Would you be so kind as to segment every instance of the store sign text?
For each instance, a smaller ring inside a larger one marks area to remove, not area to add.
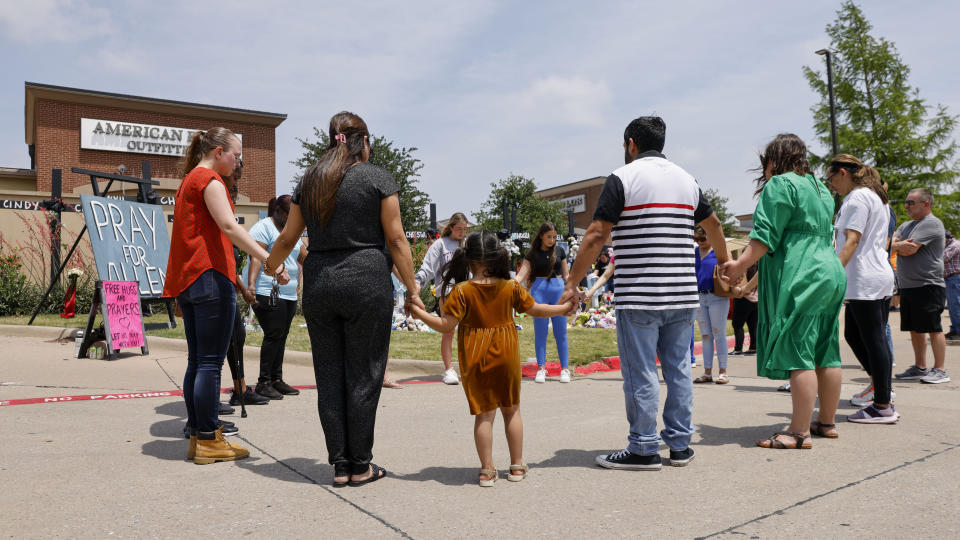
[[[194,129],[136,123],[130,123],[99,119],[81,118],[81,148],[86,149],[160,155],[183,156],[192,136],[198,130]]]

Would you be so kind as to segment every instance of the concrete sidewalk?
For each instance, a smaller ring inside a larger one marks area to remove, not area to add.
[[[731,384],[695,386],[696,459],[686,468],[666,467],[660,472],[609,471],[593,465],[594,456],[625,447],[627,430],[619,372],[577,377],[570,385],[522,383],[522,406],[529,477],[518,484],[501,479],[492,489],[477,488],[472,423],[461,387],[413,383],[400,390],[383,390],[373,460],[390,471],[389,478],[361,488],[333,489],[313,390],[262,406],[248,406],[249,418],[230,417],[242,431],[232,440],[251,449],[251,459],[200,467],[184,461],[187,443],[180,435],[186,414],[181,397],[64,402],[0,407],[3,444],[0,450],[0,528],[7,537],[178,537],[251,535],[283,538],[618,537],[678,538],[723,536],[888,537],[950,538],[960,536],[960,521],[953,515],[959,495],[960,447],[958,382],[933,385],[894,382],[901,422],[891,426],[853,425],[842,420],[856,410],[847,401],[868,379],[844,344],[845,365],[838,440],[815,439],[813,451],[764,450],[753,444],[783,427],[790,415],[790,395],[775,390],[779,382],[756,377],[754,357],[730,358]],[[183,342],[150,338],[151,355],[125,354],[116,362],[73,358],[74,344],[56,342],[60,329],[0,327],[0,400],[88,394],[132,393],[179,389],[185,365]],[[391,376],[403,380],[440,380],[440,363],[390,361]],[[284,378],[293,385],[313,385],[313,372],[308,363],[288,355]],[[897,371],[913,363],[908,336],[895,331]],[[499,420],[494,444],[497,467],[504,472],[509,462]],[[247,348],[248,383],[256,380],[257,349]],[[957,378],[958,347],[948,347],[947,368]]]

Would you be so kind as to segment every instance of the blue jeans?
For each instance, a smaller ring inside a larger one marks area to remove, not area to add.
[[[645,455],[657,454],[662,439],[671,449],[679,451],[688,448],[694,429],[692,421],[693,395],[691,364],[686,357],[694,316],[694,309],[640,310],[617,308],[617,333],[627,417],[630,427],[627,450],[634,454]],[[664,429],[657,434],[657,417],[660,387],[656,363],[658,356],[667,390],[663,413]]]
[[[557,346],[558,354],[562,369],[568,369],[568,348],[566,328],[567,324],[567,316],[562,315],[549,318],[534,318],[535,344],[535,350],[538,366],[543,367],[546,359],[546,347],[548,327],[552,321],[553,333]],[[564,281],[560,278],[536,278],[530,290],[532,296],[537,303],[553,305],[558,302],[564,289]]]
[[[691,324],[690,348],[690,352],[691,364],[693,364],[697,361],[694,353],[695,347],[695,341],[694,339],[695,335],[694,328]]]
[[[719,297],[709,293],[701,293],[700,298],[700,308],[697,313],[698,322],[703,340],[703,363],[705,370],[711,370],[713,366],[713,358],[715,350],[720,369],[725,371],[727,367],[728,353],[726,330],[726,323],[729,310],[729,298]]]
[[[188,348],[188,361],[183,384],[183,393],[188,415],[188,426],[200,432],[214,432],[219,424],[218,416],[221,373],[223,363],[232,335],[236,305],[235,287],[226,276],[214,270],[207,270],[179,295],[178,299],[182,312]]]
[[[950,333],[956,334],[960,328],[960,274],[955,274],[945,278],[947,305],[950,321]]]

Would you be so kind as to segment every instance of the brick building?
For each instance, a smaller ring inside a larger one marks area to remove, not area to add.
[[[563,201],[566,209],[573,210],[575,232],[579,235],[583,235],[592,221],[595,208],[607,176],[598,176],[538,191],[534,194],[540,198],[555,201]],[[605,244],[612,244],[612,239],[608,238]],[[565,226],[557,225],[565,230]]]
[[[0,168],[0,240],[4,246],[24,246],[24,222],[42,218],[36,207],[37,202],[51,198],[52,169],[62,170],[62,199],[72,209],[79,207],[79,194],[93,194],[89,176],[70,172],[73,167],[108,173],[118,173],[138,177],[142,175],[142,162],[149,161],[152,179],[160,183],[154,187],[169,218],[173,213],[174,196],[184,173],[180,169],[183,151],[194,131],[222,125],[238,134],[243,142],[244,175],[239,186],[240,194],[236,210],[239,222],[249,229],[264,211],[276,188],[275,130],[287,117],[281,114],[25,82],[24,134],[31,163],[30,169]],[[78,233],[83,225],[82,213],[65,211],[63,218],[65,237]],[[115,183],[107,196],[135,197],[136,186]],[[106,181],[101,181],[100,190],[106,186]]]

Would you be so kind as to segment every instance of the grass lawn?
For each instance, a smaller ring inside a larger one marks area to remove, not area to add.
[[[615,329],[578,328],[568,328],[567,334],[571,365],[588,364],[603,357],[618,355]],[[440,361],[440,334],[429,332],[393,331],[391,337],[390,358]],[[287,345],[290,350],[310,351],[309,337],[306,328],[299,326],[305,324],[302,315],[294,318]],[[33,325],[42,326],[81,328],[85,326],[87,317],[84,313],[72,319],[64,319],[54,314],[40,314]],[[532,318],[517,319],[524,329],[519,331],[521,359],[534,358],[534,335]],[[174,329],[154,330],[146,332],[151,336],[185,339],[182,320],[178,319],[178,327]],[[26,325],[30,316],[0,316],[0,325]],[[246,345],[260,346],[263,335],[258,332],[247,332]],[[551,334],[547,347],[547,361],[558,361],[555,343]],[[145,322],[166,322],[166,313],[146,318]],[[732,335],[732,324],[728,322],[726,335]],[[695,332],[695,340],[701,340],[698,328]]]

